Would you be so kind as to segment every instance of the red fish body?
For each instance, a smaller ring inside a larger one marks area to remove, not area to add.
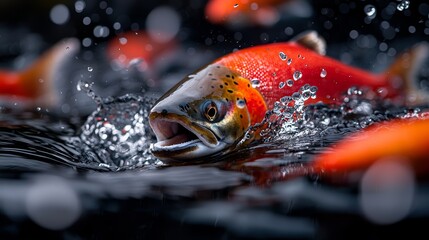
[[[262,114],[252,122],[259,122],[267,109],[271,109],[274,103],[284,96],[298,91],[305,83],[318,88],[315,99],[310,98],[305,102],[308,104],[319,102],[329,103],[339,103],[348,89],[354,86],[362,86],[370,88],[375,91],[382,89],[388,92],[388,97],[395,97],[401,95],[401,89],[392,85],[388,75],[383,74],[379,75],[372,74],[356,68],[351,67],[333,59],[326,57],[292,42],[293,43],[279,43],[245,49],[224,57],[215,62],[223,65],[236,71],[242,76],[248,79],[258,79],[261,85],[257,88],[263,97],[267,107],[256,109]],[[279,56],[280,51],[293,61],[288,65],[286,60],[282,61]],[[285,85],[287,80],[293,80],[293,86],[288,86],[280,87],[281,83]],[[299,79],[294,81],[294,77]]]
[[[154,145],[153,153],[159,157],[168,159],[175,158],[185,159],[199,157],[230,148],[240,139],[251,125],[262,121],[268,109],[272,109],[276,101],[285,96],[290,96],[299,91],[305,85],[316,87],[315,97],[306,99],[305,105],[318,102],[329,104],[336,104],[341,102],[343,96],[350,87],[370,88],[374,93],[381,92],[383,97],[404,102],[412,86],[409,82],[411,73],[416,65],[426,53],[428,48],[423,44],[416,47],[399,58],[385,74],[373,74],[344,64],[328,57],[323,56],[325,49],[324,41],[314,32],[310,32],[299,37],[295,41],[263,45],[240,50],[222,57],[186,78],[161,97],[151,111],[150,118],[150,124],[158,139],[158,143]],[[292,86],[285,86],[292,81]]]
[[[142,30],[137,32],[127,32],[119,35],[111,40],[110,41],[107,48],[107,53],[110,58],[122,67],[128,67],[132,61],[139,60],[143,60],[142,64],[144,65],[143,70],[150,69],[150,67],[154,62],[157,57],[174,49],[176,45],[174,40],[170,40],[166,42],[161,42],[154,39],[148,34]]]
[[[216,24],[223,23],[238,23],[249,22],[258,24],[263,25],[270,25],[275,22],[278,17],[277,15],[276,8],[279,5],[283,3],[288,2],[287,0],[237,0],[233,1],[225,0],[212,0],[207,3],[205,10],[205,13],[209,21]]]

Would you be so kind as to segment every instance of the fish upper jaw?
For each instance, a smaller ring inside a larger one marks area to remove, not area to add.
[[[208,155],[219,151],[225,147],[223,142],[209,129],[189,119],[184,116],[172,113],[166,114],[155,112],[151,112],[149,116],[149,123],[158,140],[152,147],[152,153],[157,157],[164,159],[180,159],[193,158]]]

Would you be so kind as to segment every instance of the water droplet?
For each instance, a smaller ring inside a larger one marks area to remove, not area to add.
[[[310,92],[315,93],[317,92],[318,88],[315,86],[311,86],[310,88]]]
[[[92,85],[92,84],[89,83],[84,81],[79,81],[77,85],[77,90],[80,91],[87,91],[91,89]]]
[[[242,99],[238,99],[240,100],[237,100],[236,104],[238,108],[242,109],[243,108],[246,106],[246,102]]]
[[[80,0],[79,0],[75,2],[75,10],[77,13],[81,13],[85,8],[86,7],[86,3],[84,1]]]
[[[93,69],[92,67],[88,67],[87,69],[90,73],[91,71],[92,73]]]
[[[290,102],[292,100],[290,96],[285,96],[281,98],[280,101],[281,102],[285,105],[286,104]]]
[[[280,82],[279,85],[280,90],[281,89],[285,86],[285,82]]]
[[[256,88],[260,86],[260,80],[258,79],[252,79],[251,82],[251,86],[254,88]]]
[[[409,8],[410,2],[407,0],[405,0],[403,1],[397,5],[397,9],[398,11],[402,11]]]
[[[62,25],[66,23],[69,20],[70,16],[69,10],[66,5],[62,4],[58,4],[51,9],[50,14],[51,21],[58,25]]]
[[[325,78],[327,75],[327,71],[324,69],[322,69],[320,75],[320,77]]]
[[[300,100],[301,96],[301,94],[297,92],[294,92],[292,95],[292,99],[296,101]]]
[[[302,93],[302,97],[304,101],[309,99],[311,95],[311,93],[307,91]]]
[[[108,37],[110,33],[110,31],[108,27],[99,25],[95,27],[94,27],[93,31],[93,35],[96,37],[102,38],[104,37]]]
[[[292,59],[290,57],[287,61],[287,65],[290,65],[292,63]]]
[[[37,107],[36,109],[37,111],[41,111],[41,107]]]
[[[286,81],[286,84],[290,87],[292,87],[294,83],[295,82],[291,79],[290,79]]]
[[[309,91],[310,87],[310,85],[309,84],[305,84],[305,85],[301,87],[301,91]]]
[[[279,52],[279,56],[282,61],[285,61],[287,59],[287,55],[283,52]]]
[[[123,45],[127,44],[128,40],[128,39],[124,37],[120,37],[119,40],[120,44]]]
[[[366,5],[364,8],[364,11],[367,16],[370,17],[375,17],[376,13],[376,9],[373,5],[369,4],[370,5]]]
[[[239,5],[240,4],[234,4],[234,8],[237,8]]]
[[[296,81],[302,78],[302,73],[299,71],[295,71],[293,75],[293,79]]]

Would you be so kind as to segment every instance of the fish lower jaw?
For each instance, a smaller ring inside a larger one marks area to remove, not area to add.
[[[180,135],[175,136],[172,138],[160,141],[154,144],[154,148],[158,149],[167,150],[176,150],[183,149],[191,147],[197,143],[202,141],[200,139],[196,139],[188,140],[188,137],[184,134]]]
[[[221,151],[225,148],[226,144],[221,143],[216,147],[210,147],[206,145],[199,139],[194,139],[189,141],[170,145],[165,145],[169,140],[160,141],[152,145],[151,151],[154,156],[162,160],[189,160],[210,155]]]

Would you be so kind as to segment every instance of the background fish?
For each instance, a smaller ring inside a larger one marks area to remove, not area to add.
[[[408,165],[413,168],[415,172],[419,174],[428,172],[429,168],[429,164],[427,155],[429,144],[429,117],[422,118],[400,119],[376,124],[362,131],[351,135],[333,147],[333,151],[328,151],[316,156],[312,164],[319,173],[323,172],[331,174],[349,172],[368,168],[371,165],[380,160],[394,160]]]
[[[55,45],[41,56],[31,65],[26,69],[20,71],[0,70],[0,98],[7,99],[8,102],[15,101],[20,101],[30,105],[53,106],[56,104],[57,100],[55,88],[55,80],[56,75],[66,60],[73,56],[78,51],[80,44],[78,40],[73,38],[69,38],[62,41]]]
[[[374,74],[349,66],[330,58],[323,56],[325,52],[325,42],[314,31],[298,36],[295,40],[285,43],[276,43],[243,49],[222,57],[181,81],[161,98],[153,108],[150,115],[150,124],[159,141],[153,146],[152,153],[162,159],[189,159],[207,155],[233,148],[251,125],[258,123],[263,119],[268,109],[272,109],[275,102],[284,96],[298,92],[306,83],[317,88],[317,93],[304,103],[308,104],[322,102],[328,104],[341,103],[343,94],[351,87],[366,87],[376,92],[381,92],[383,97],[401,103],[406,103],[410,94],[416,92],[412,80],[413,72],[426,55],[428,48],[426,44],[421,44],[400,56],[396,62],[383,74]],[[412,101],[421,98],[421,94],[413,94]],[[288,80],[294,83],[289,87],[283,87]],[[257,133],[254,138],[259,138]]]

